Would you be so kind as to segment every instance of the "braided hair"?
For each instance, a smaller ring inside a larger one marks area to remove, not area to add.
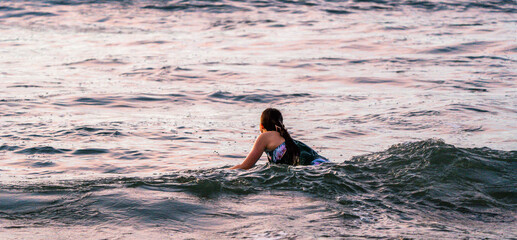
[[[286,129],[283,123],[283,119],[282,115],[280,111],[274,108],[267,108],[262,112],[261,119],[261,123],[264,128],[269,131],[275,131],[279,132],[281,136],[285,139],[285,142],[287,150],[286,154],[288,154],[287,160],[286,164],[293,165],[299,165],[299,159],[300,151],[298,147],[295,143]]]

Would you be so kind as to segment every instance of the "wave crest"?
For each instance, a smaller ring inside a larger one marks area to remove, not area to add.
[[[185,192],[203,198],[216,198],[222,195],[243,195],[273,190],[302,192],[352,207],[364,206],[392,211],[411,209],[422,212],[442,210],[477,216],[496,216],[508,210],[515,211],[517,204],[517,178],[514,173],[517,169],[517,151],[500,151],[487,148],[460,148],[445,143],[441,140],[429,140],[397,144],[384,151],[355,157],[349,161],[337,164],[331,163],[318,166],[297,167],[278,165],[260,165],[248,171],[234,171],[223,168],[196,170],[190,170],[168,173],[160,176],[143,178],[135,177],[111,178],[88,180],[61,181],[42,184],[25,184],[3,185],[2,190],[19,190],[33,192],[90,192],[113,188],[150,188],[157,191],[174,192]]]

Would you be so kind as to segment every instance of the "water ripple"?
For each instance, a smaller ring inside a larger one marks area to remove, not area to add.
[[[306,93],[286,94],[271,94],[267,93],[263,94],[251,94],[235,95],[229,92],[218,91],[218,92],[213,93],[208,96],[212,101],[221,101],[227,103],[235,102],[256,103],[267,103],[283,101],[287,99],[298,98],[306,98],[312,96]]]
[[[3,19],[10,18],[17,18],[36,17],[48,17],[57,16],[59,15],[49,12],[41,12],[29,11],[31,12],[14,13],[10,14],[6,14],[2,16],[0,16],[0,19],[5,18]]]
[[[106,149],[96,148],[86,148],[84,149],[79,149],[74,151],[73,154],[76,155],[83,155],[102,154],[107,153],[110,151]]]
[[[44,146],[40,147],[33,147],[24,149],[16,152],[16,153],[29,154],[58,154],[68,152],[72,150],[68,149],[58,149],[48,146]]]

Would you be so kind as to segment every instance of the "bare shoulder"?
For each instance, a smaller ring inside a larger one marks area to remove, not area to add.
[[[285,140],[278,132],[274,131],[263,132],[258,138],[257,141],[258,142],[267,149],[269,150],[274,149],[279,145],[285,141]]]
[[[265,140],[269,140],[278,138],[279,136],[280,138],[280,134],[278,132],[274,131],[266,131],[268,132],[261,133],[259,136],[259,138],[261,138]]]
[[[256,142],[264,143],[265,144],[269,143],[273,138],[274,140],[274,133],[272,132],[265,132],[263,133],[262,133],[257,137]]]

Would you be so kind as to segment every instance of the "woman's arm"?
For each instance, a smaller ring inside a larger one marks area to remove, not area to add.
[[[265,149],[267,144],[266,137],[264,134],[261,134],[256,140],[252,149],[245,160],[242,163],[231,168],[229,169],[248,169],[252,168],[262,155]]]

